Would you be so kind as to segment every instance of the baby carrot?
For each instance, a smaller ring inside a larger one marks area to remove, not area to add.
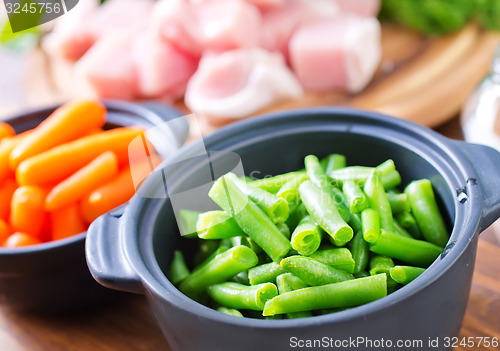
[[[45,210],[52,211],[76,202],[84,197],[88,193],[110,180],[118,173],[118,161],[116,155],[109,151],[99,156],[87,165],[60,183],[51,190],[45,201]]]
[[[27,136],[26,132],[17,136],[13,137],[4,138],[0,143],[0,182],[10,176],[14,172],[10,169],[9,162],[9,158],[12,151],[16,146],[22,142],[22,140]]]
[[[14,130],[11,125],[3,122],[1,122],[0,125],[0,140],[1,140],[8,137],[12,137],[16,134]]]
[[[50,213],[51,225],[52,231],[51,240],[57,240],[66,238],[84,232],[86,228],[80,213],[78,205],[74,204],[61,208]]]
[[[17,184],[14,179],[7,178],[0,186],[0,219],[7,221],[9,219],[10,209],[11,200],[13,195],[17,188]]]
[[[106,115],[106,109],[102,104],[96,101],[80,101],[63,105],[56,110],[13,150],[10,156],[10,166],[13,170],[23,161],[33,156],[57,146],[76,139],[84,135],[89,131],[104,126]]]
[[[8,225],[5,221],[0,219],[0,246],[7,240],[10,235],[10,230]]]
[[[17,169],[16,174],[16,179],[20,185],[50,185],[62,181],[86,165],[101,154],[107,151],[111,151],[115,153],[120,163],[123,164],[127,163],[128,157],[128,146],[133,139],[141,134],[142,130],[138,128],[125,127],[106,131],[102,133],[81,138],[77,140],[61,145],[30,158],[21,163]]]
[[[34,237],[30,235],[23,233],[18,232],[13,234],[5,241],[5,242],[3,246],[10,248],[20,247],[27,246],[36,245],[41,243],[41,241]]]
[[[26,186],[21,186],[13,193],[11,204],[10,223],[13,230],[19,232],[25,233],[41,240],[43,227],[45,222],[46,216],[44,209],[44,205],[46,194],[44,190],[38,187]]]
[[[117,176],[105,184],[93,190],[84,196],[81,202],[81,213],[86,223],[91,223],[98,217],[127,202],[135,194],[135,190],[132,174],[137,184],[139,179],[145,179],[151,172],[150,164],[154,167],[161,163],[161,158],[155,155],[151,155],[151,163],[147,160],[135,164],[122,170]]]

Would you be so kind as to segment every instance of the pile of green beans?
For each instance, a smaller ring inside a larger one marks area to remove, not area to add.
[[[441,253],[449,238],[449,233],[436,201],[431,182],[426,179],[411,181],[401,192],[401,177],[393,161],[389,159],[376,167],[347,166],[345,156],[333,154],[320,160],[314,155],[307,156],[304,161],[305,169],[272,177],[256,180],[248,178],[241,179],[230,172],[215,181],[208,195],[221,209],[200,213],[183,209],[182,219],[186,242],[198,237],[198,251],[188,256],[187,251],[175,250],[170,267],[170,280],[187,296],[218,311],[232,316],[271,319],[292,319],[332,313],[371,302],[384,297],[416,279]]]

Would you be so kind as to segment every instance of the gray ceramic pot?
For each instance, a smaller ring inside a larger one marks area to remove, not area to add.
[[[109,290],[103,288],[93,280],[88,270],[85,258],[85,244],[86,232],[66,239],[23,248],[10,249],[0,248],[0,304],[10,309],[44,313],[59,313],[84,308],[101,300],[111,294]],[[149,128],[180,116],[179,111],[161,105],[150,103],[143,106],[119,101],[105,101],[108,112],[106,129],[121,126],[140,126]],[[34,128],[50,115],[57,107],[53,107],[34,111],[13,117],[5,120],[15,128],[18,133]],[[178,148],[184,143],[188,133],[188,126],[180,119],[180,123],[174,124],[166,132],[171,132],[168,136]]]
[[[90,229],[87,244],[87,258],[90,269],[97,281],[111,288],[145,294],[170,346],[173,351],[226,350],[287,350],[298,348],[308,340],[319,340],[326,349],[378,350],[394,348],[400,350],[446,350],[446,338],[456,336],[459,332],[469,294],[479,233],[500,216],[500,154],[491,148],[450,140],[431,130],[406,121],[364,111],[325,108],[284,112],[234,124],[206,138],[205,143],[209,151],[222,150],[240,154],[246,173],[258,171],[262,175],[272,175],[303,168],[303,157],[309,154],[324,156],[333,152],[345,154],[351,164],[376,165],[390,157],[395,161],[404,183],[424,177],[431,179],[452,233],[449,243],[441,256],[416,280],[385,298],[359,307],[329,315],[293,320],[262,320],[237,318],[214,311],[188,298],[175,288],[166,277],[173,252],[181,242],[169,199],[149,199],[136,196],[127,207],[98,219]],[[199,183],[199,165],[193,161],[165,169],[175,181],[168,189],[170,193]],[[162,187],[162,171],[145,182],[144,188],[151,189]],[[182,150],[173,162],[195,155],[196,144]]]

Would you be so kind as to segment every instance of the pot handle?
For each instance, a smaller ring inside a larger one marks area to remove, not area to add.
[[[479,226],[480,232],[486,229],[500,217],[500,152],[488,146],[460,142],[460,148],[462,152],[471,163],[478,177],[474,182],[481,187],[483,198],[483,206],[482,217]]]
[[[120,243],[119,229],[120,223],[120,219],[127,205],[124,205],[96,219],[91,225],[88,230],[86,241],[86,252],[87,264],[90,271],[95,280],[102,285],[109,288],[139,294],[143,294],[143,286],[137,273],[134,271],[124,253],[123,247]]]

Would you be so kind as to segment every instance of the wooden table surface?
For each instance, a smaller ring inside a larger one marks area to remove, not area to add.
[[[108,305],[65,317],[47,317],[18,314],[0,309],[0,350],[11,351],[33,351],[44,350],[57,351],[118,350],[122,351],[131,350],[137,351],[168,350],[167,345],[144,298],[140,296],[124,294]],[[491,227],[486,231],[480,237],[472,288],[465,318],[460,335],[462,337],[479,336],[500,338],[500,243]],[[457,118],[436,129],[441,133],[460,140],[461,136]],[[500,347],[485,347],[467,348],[459,347],[455,350],[465,351],[500,350]]]

